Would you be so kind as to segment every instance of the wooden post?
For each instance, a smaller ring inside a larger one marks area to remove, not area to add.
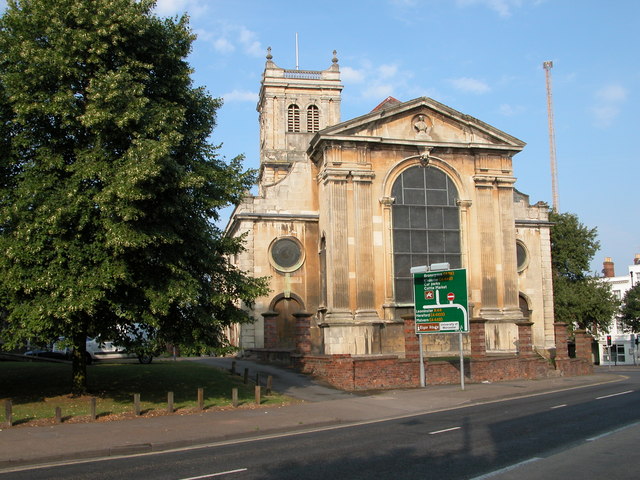
[[[234,360],[231,365],[231,374],[234,375],[236,374],[236,361]]]
[[[259,386],[260,384],[260,373],[258,373],[260,372],[256,373],[256,379],[255,384]]]
[[[11,399],[7,399],[6,401],[5,399],[5,413],[6,425],[7,427],[11,427],[13,423],[12,418],[12,401]]]
[[[246,368],[244,370],[244,384],[246,385],[248,382],[248,376],[249,370],[250,369]]]
[[[61,407],[56,407],[55,410],[55,423],[62,423],[62,416]]]
[[[172,413],[174,413],[174,392],[168,392],[167,397],[167,412],[171,414]]]
[[[135,393],[134,396],[134,412],[135,416],[140,416],[141,412],[140,398],[140,394],[139,393]]]
[[[256,385],[255,388],[255,400],[256,404],[260,405],[261,403],[261,387],[258,385]]]
[[[198,388],[197,394],[198,396],[198,401],[197,399],[198,405],[198,410],[201,411],[204,409],[204,392],[203,388]]]
[[[97,417],[96,398],[91,396],[90,401],[90,417],[92,421],[96,421]]]
[[[233,407],[237,407],[238,405],[238,390],[237,388],[233,388],[232,391],[232,403]]]
[[[266,393],[266,395],[271,395],[272,387],[272,382],[273,378],[270,374],[267,378]]]

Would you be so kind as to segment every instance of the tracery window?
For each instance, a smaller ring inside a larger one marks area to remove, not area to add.
[[[307,109],[307,131],[312,133],[319,132],[319,108],[315,105],[310,105]]]
[[[292,104],[288,106],[287,119],[287,132],[300,132],[300,110],[297,104]]]
[[[458,195],[457,189],[451,179],[442,171],[434,167],[413,166],[404,171],[393,184],[391,196],[395,198],[392,211],[394,274],[395,295],[397,304],[413,303],[412,279],[410,271],[410,267],[446,262],[453,268],[461,268],[461,252],[459,214],[457,203]]]

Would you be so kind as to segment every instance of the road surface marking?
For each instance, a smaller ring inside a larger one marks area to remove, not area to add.
[[[541,459],[540,457],[533,457],[533,458],[517,463],[495,471],[476,477],[470,480],[484,480],[516,469],[527,464],[537,461]]]
[[[462,428],[458,426],[459,427],[454,427],[437,431],[429,432],[429,435],[433,435],[447,432],[454,431]]]
[[[633,393],[633,389],[628,391],[623,392],[607,395],[599,397],[596,397],[596,400],[604,399],[622,395]]]
[[[198,480],[217,477],[220,476],[230,474],[243,472],[247,471],[247,468],[241,468],[243,469],[239,469],[222,472],[215,473],[199,476],[194,477],[190,477],[182,479],[180,480]]]
[[[562,408],[567,406],[567,404],[562,404],[558,405],[550,407],[550,409],[555,409]]]

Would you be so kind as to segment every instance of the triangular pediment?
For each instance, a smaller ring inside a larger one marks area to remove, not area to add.
[[[348,137],[356,141],[360,138],[364,141],[369,140],[380,142],[405,143],[420,143],[462,148],[483,148],[519,151],[525,146],[524,142],[496,128],[473,117],[459,112],[428,97],[422,97],[406,102],[384,102],[373,111],[365,115],[329,127],[319,132],[312,142],[312,147],[323,139],[339,138],[344,139]]]

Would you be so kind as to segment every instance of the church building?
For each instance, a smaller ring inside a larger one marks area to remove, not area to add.
[[[230,261],[255,277],[269,277],[271,293],[250,307],[255,323],[242,325],[236,342],[243,351],[291,352],[299,355],[406,356],[405,320],[413,311],[411,267],[446,262],[453,268],[466,268],[470,321],[483,323],[485,355],[518,355],[520,323],[530,325],[528,341],[534,351],[547,358],[555,346],[548,207],[545,202],[530,204],[528,196],[516,190],[513,160],[526,143],[486,123],[424,96],[403,102],[390,97],[362,116],[342,121],[340,111],[342,86],[337,55],[325,71],[282,69],[275,64],[269,49],[259,95],[260,161],[257,195],[250,195],[234,210],[227,227],[228,236],[244,235],[246,250]],[[457,335],[425,334],[424,351],[429,358],[455,355],[459,348]],[[471,336],[465,333],[463,347],[467,354],[473,354]]]

